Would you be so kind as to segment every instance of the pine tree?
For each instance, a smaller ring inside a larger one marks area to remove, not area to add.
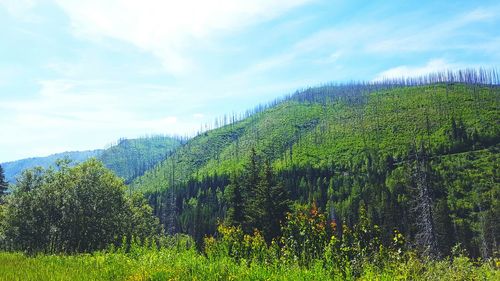
[[[269,237],[273,238],[279,236],[281,232],[281,224],[285,221],[286,215],[290,210],[290,206],[291,202],[288,190],[284,186],[281,182],[277,182],[276,180],[272,180],[274,181],[270,189],[270,198],[272,203],[273,203],[269,213],[271,220],[269,231]],[[270,169],[270,165],[266,166],[271,170]],[[276,179],[273,174],[273,179]]]
[[[245,232],[251,233],[255,227],[259,224],[258,217],[259,219],[259,207],[257,202],[255,201],[257,188],[261,181],[260,174],[260,160],[254,148],[251,149],[250,161],[245,166],[243,174],[242,182],[242,186],[243,208],[245,218],[242,226]]]
[[[245,222],[244,208],[244,204],[241,187],[237,181],[237,178],[235,174],[232,174],[230,178],[230,184],[226,187],[225,194],[227,202],[227,206],[226,223],[230,225],[240,226],[244,224]]]
[[[275,174],[273,173],[270,161],[262,161],[253,148],[252,148],[249,161],[245,166],[240,180],[234,175],[231,176],[230,183],[226,188],[225,194],[227,203],[226,223],[230,225],[240,225],[246,233],[250,233],[255,229],[261,230],[265,239],[269,242],[280,234],[280,227],[285,218],[286,213],[289,211],[289,194],[282,184],[277,182]]]
[[[282,184],[277,182],[270,163],[268,160],[263,163],[264,164],[257,167],[257,171],[259,172],[259,181],[255,188],[254,197],[248,198],[249,213],[247,215],[249,218],[249,224],[250,228],[256,228],[261,230],[266,241],[269,242],[280,234],[280,224],[284,221],[286,213],[289,211],[289,205],[290,203],[288,193]]]

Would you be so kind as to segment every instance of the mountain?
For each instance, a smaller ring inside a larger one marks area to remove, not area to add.
[[[182,140],[176,138],[161,136],[154,136],[152,137],[133,139],[123,139],[119,140],[117,145],[112,146],[107,149],[103,150],[97,158],[103,162],[105,166],[113,171],[119,176],[125,179],[126,184],[138,176],[142,175],[145,171],[150,169],[160,162],[168,157],[177,147],[181,145]]]
[[[56,160],[61,159],[68,159],[75,163],[82,162],[90,158],[94,157],[98,157],[102,152],[102,150],[91,150],[87,151],[79,151],[65,152],[53,154],[45,157],[36,157],[23,159],[9,162],[1,163],[0,165],[4,168],[5,176],[6,180],[10,183],[16,183],[16,177],[21,174],[23,170],[31,168],[38,166],[45,168],[55,165]]]
[[[419,243],[421,216],[417,211],[426,199],[431,224],[441,252],[449,253],[453,245],[459,243],[473,255],[478,256],[483,252],[493,253],[498,247],[500,207],[499,158],[500,125],[498,121],[500,87],[484,77],[481,71],[469,71],[431,75],[423,78],[360,84],[332,85],[306,89],[272,104],[258,109],[248,117],[194,137],[164,161],[133,181],[131,186],[147,195],[157,214],[168,229],[189,233],[199,242],[208,234],[214,234],[217,222],[224,218],[227,207],[226,190],[230,175],[235,174],[241,182],[241,172],[249,161],[252,149],[256,150],[259,157],[269,160],[280,183],[286,187],[294,204],[315,204],[333,220],[351,226],[358,222],[360,206],[365,206],[371,222],[378,225],[385,239],[390,243],[390,235],[397,228],[413,243]],[[418,197],[424,189],[426,198]]]
[[[314,88],[298,93],[271,107],[256,113],[248,118],[201,134],[190,140],[168,159],[133,182],[133,187],[146,191],[169,188],[173,173],[175,182],[185,182],[192,178],[200,179],[208,176],[229,174],[242,168],[250,153],[250,148],[255,148],[273,161],[274,167],[278,170],[286,170],[296,167],[313,167],[318,168],[354,162],[371,150],[376,150],[379,154],[392,156],[396,161],[404,158],[413,142],[426,141],[435,154],[443,155],[456,151],[472,149],[468,147],[461,148],[457,134],[462,134],[466,137],[475,134],[478,143],[475,149],[488,147],[497,143],[499,135],[498,112],[499,87],[471,86],[460,84],[436,84],[431,85],[370,90],[370,87],[344,87],[329,86]]]
[[[6,180],[11,183],[15,183],[15,179],[23,170],[37,166],[45,168],[55,165],[56,160],[66,158],[70,160],[75,164],[82,162],[90,158],[94,157],[103,162],[105,166],[113,171],[127,182],[140,175],[155,165],[160,161],[165,159],[168,155],[180,145],[182,141],[180,139],[164,136],[154,136],[134,139],[120,139],[117,144],[113,145],[108,148],[89,151],[80,151],[59,153],[44,157],[37,157],[8,162],[1,164],[5,171]]]

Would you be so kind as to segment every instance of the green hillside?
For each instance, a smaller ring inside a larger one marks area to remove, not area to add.
[[[94,157],[103,162],[105,166],[113,171],[127,182],[140,175],[164,159],[175,149],[181,144],[180,140],[175,138],[163,136],[154,136],[135,139],[120,139],[116,145],[109,146],[109,148],[89,151],[80,151],[59,153],[44,157],[29,158],[0,164],[4,168],[6,180],[11,183],[15,183],[17,176],[21,174],[23,170],[39,166],[45,168],[53,166],[58,159],[70,159],[73,165]]]
[[[495,238],[500,234],[496,217],[500,217],[500,180],[498,174],[498,155],[500,135],[499,112],[500,87],[459,83],[435,83],[418,86],[364,85],[326,86],[301,91],[240,121],[201,134],[189,141],[165,161],[135,180],[130,186],[146,193],[158,216],[168,229],[188,233],[200,243],[206,234],[215,234],[217,222],[225,218],[232,204],[228,197],[234,198],[226,188],[230,183],[236,181],[232,186],[243,186],[247,180],[248,167],[253,148],[260,162],[269,160],[279,183],[286,188],[295,206],[316,204],[332,220],[352,226],[359,222],[359,208],[366,208],[370,221],[381,228],[383,240],[389,243],[392,231],[397,228],[413,243],[417,243],[420,235],[418,208],[422,204],[418,194],[422,186],[428,189],[429,211],[440,253],[449,254],[453,245],[460,243],[474,256],[489,256],[499,248]],[[236,179],[228,179],[234,174]]]
[[[125,179],[126,183],[143,174],[146,170],[150,169],[163,160],[182,143],[180,140],[175,138],[159,136],[152,137],[133,139],[123,139],[119,141],[117,145],[112,146],[102,151],[102,152],[97,158],[104,163],[106,167],[113,171],[119,176]]]
[[[311,89],[311,101],[300,100],[307,92],[298,94],[275,106],[241,121],[202,134],[192,139],[158,167],[134,181],[133,186],[145,191],[152,191],[169,188],[173,176],[175,182],[182,182],[192,178],[200,178],[205,176],[226,174],[241,169],[252,147],[271,158],[276,169],[285,170],[294,167],[311,167],[320,168],[335,164],[346,164],[353,161],[364,152],[372,150],[397,158],[404,158],[411,144],[415,141],[425,140],[434,152],[441,155],[460,149],[450,136],[453,122],[461,125],[466,134],[477,134],[481,136],[477,148],[490,146],[497,143],[500,130],[498,122],[499,110],[499,88],[473,87],[458,84],[449,86],[439,85],[398,88],[372,92],[359,98],[353,103],[351,98],[333,95],[324,100],[324,95],[328,95],[328,87]]]
[[[18,160],[9,162],[1,163],[1,165],[4,169],[5,175],[6,180],[10,183],[14,184],[16,181],[16,177],[21,174],[23,170],[29,169],[37,166],[47,168],[55,165],[55,162],[59,159],[68,159],[75,163],[79,163],[84,161],[90,158],[99,156],[102,152],[102,150],[93,150],[89,151],[78,151],[58,153],[44,157],[36,157]]]
[[[68,275],[99,280],[130,279],[206,278],[211,279],[284,279],[389,280],[460,280],[465,279],[498,280],[500,225],[500,129],[499,116],[500,86],[470,81],[466,78],[464,83],[399,83],[329,85],[305,90],[249,112],[245,119],[230,118],[231,123],[203,133],[185,142],[161,137],[121,141],[97,155],[102,162],[92,159],[72,167],[63,165],[59,170],[33,169],[23,173],[14,192],[0,195],[0,249],[10,253],[0,253],[6,269],[0,268],[0,276],[16,277],[15,265],[30,266],[23,275],[25,279],[48,279],[63,268],[70,268]],[[129,182],[129,190],[115,174],[104,167],[103,163]],[[35,254],[31,258],[12,251]]]

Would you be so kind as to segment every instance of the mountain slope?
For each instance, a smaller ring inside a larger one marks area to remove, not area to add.
[[[80,151],[59,153],[44,157],[29,158],[5,163],[1,164],[5,171],[6,179],[11,183],[15,183],[15,177],[20,174],[23,170],[37,166],[45,168],[55,165],[56,160],[66,158],[72,161],[73,165],[84,161],[90,158],[94,157],[103,162],[105,166],[113,171],[127,182],[142,174],[147,170],[151,168],[166,157],[181,144],[181,141],[175,138],[163,136],[154,136],[135,139],[122,139],[115,145],[113,145],[106,149],[87,151]]]
[[[215,233],[217,222],[225,217],[228,206],[226,189],[231,174],[236,174],[236,184],[242,180],[241,174],[253,148],[261,158],[269,159],[280,183],[288,190],[295,205],[315,205],[331,219],[351,227],[358,223],[360,206],[365,206],[370,221],[380,227],[383,239],[389,244],[394,229],[398,229],[410,243],[419,243],[421,227],[418,189],[425,185],[430,191],[429,199],[439,253],[449,254],[455,243],[460,243],[471,255],[488,257],[500,248],[496,238],[500,233],[498,218],[500,214],[500,181],[498,170],[498,153],[500,149],[500,99],[500,87],[474,83],[459,83],[455,82],[413,86],[395,85],[372,86],[368,85],[327,86],[309,89],[295,94],[238,122],[204,133],[190,140],[159,165],[133,181],[131,187],[145,192],[159,217],[170,232],[177,231],[188,233],[201,243],[205,235]]]
[[[468,86],[459,84],[449,85],[435,85],[378,90],[352,98],[344,96],[330,96],[327,100],[328,87],[312,89],[306,101],[299,94],[275,106],[241,121],[202,134],[192,139],[158,167],[148,172],[133,183],[134,187],[151,191],[168,188],[173,178],[175,182],[184,182],[191,178],[200,178],[204,176],[228,174],[241,168],[253,147],[271,159],[276,169],[285,170],[294,167],[322,167],[326,165],[349,163],[364,151],[375,149],[380,153],[396,158],[405,157],[412,142],[423,140],[430,143],[431,149],[440,153],[445,153],[455,149],[455,140],[450,139],[453,123],[460,125],[465,134],[477,133],[484,142],[483,146],[488,146],[498,141],[500,129],[497,119],[499,115],[498,102],[499,88]]]
[[[80,151],[66,152],[54,154],[44,157],[36,157],[7,162],[1,164],[4,169],[6,180],[10,183],[15,183],[16,177],[21,174],[23,170],[31,168],[38,166],[46,168],[53,166],[58,159],[69,159],[74,163],[78,163],[86,160],[93,157],[98,157],[102,152],[102,150],[92,150],[88,151]]]
[[[182,143],[180,140],[175,138],[160,136],[154,136],[154,137],[131,139],[123,139],[119,141],[117,145],[112,146],[107,149],[103,150],[97,158],[103,162],[105,166],[113,171],[119,176],[125,179],[126,183],[143,174],[146,170],[150,169],[163,160]]]

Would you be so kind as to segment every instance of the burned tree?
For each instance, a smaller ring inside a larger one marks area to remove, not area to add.
[[[411,172],[413,187],[413,206],[411,211],[413,212],[415,219],[415,223],[417,231],[415,237],[415,242],[425,256],[433,257],[437,257],[440,255],[437,242],[433,214],[433,203],[432,188],[430,183],[431,171],[429,163],[429,159],[423,141],[418,148],[415,142],[411,158],[412,168]]]

